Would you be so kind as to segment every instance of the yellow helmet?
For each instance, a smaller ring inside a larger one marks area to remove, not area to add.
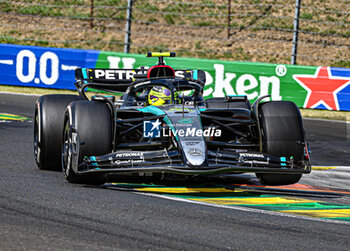
[[[148,101],[149,105],[160,106],[158,105],[169,104],[171,103],[171,92],[168,88],[160,86],[154,86],[151,90],[148,96]],[[176,99],[178,97],[177,93],[174,93]]]

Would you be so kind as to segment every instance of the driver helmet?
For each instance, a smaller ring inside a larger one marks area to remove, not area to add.
[[[149,104],[154,106],[158,106],[171,103],[171,92],[168,88],[160,86],[154,86],[149,93],[148,98],[148,102]],[[177,92],[174,93],[175,100],[177,100],[178,96]]]

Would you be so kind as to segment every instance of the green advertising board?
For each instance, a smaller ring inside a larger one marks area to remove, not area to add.
[[[204,92],[204,98],[219,97],[223,97],[226,95],[247,95],[251,102],[255,101],[258,97],[265,95],[270,94],[272,100],[290,100],[296,103],[299,107],[338,110],[350,110],[350,69],[329,67],[301,66],[246,62],[237,62],[188,58],[166,58],[164,61],[175,69],[191,69],[204,70],[206,73],[206,82]],[[151,66],[157,64],[157,58],[148,58],[144,55],[107,52],[100,52],[96,64],[96,68],[122,68],[126,69],[137,68],[141,66]]]

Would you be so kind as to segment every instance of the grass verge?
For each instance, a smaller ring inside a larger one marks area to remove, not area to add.
[[[0,85],[0,92],[20,93],[27,94],[35,94],[39,95],[52,94],[77,94],[77,91],[62,90],[56,89],[43,88],[27,87],[10,86],[4,85]]]

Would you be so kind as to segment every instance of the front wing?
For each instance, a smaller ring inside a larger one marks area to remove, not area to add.
[[[155,151],[119,151],[101,156],[95,156],[85,157],[79,165],[77,174],[108,173],[129,173],[146,172],[157,173],[161,172],[188,175],[198,175],[223,174],[243,172],[268,173],[291,173],[298,174],[311,172],[311,166],[309,160],[302,163],[294,163],[293,158],[281,157],[272,156],[264,153],[250,152],[245,152],[239,153],[231,151],[208,151],[208,160],[205,166],[190,166],[183,163],[183,159],[178,151],[168,151],[164,149]]]

